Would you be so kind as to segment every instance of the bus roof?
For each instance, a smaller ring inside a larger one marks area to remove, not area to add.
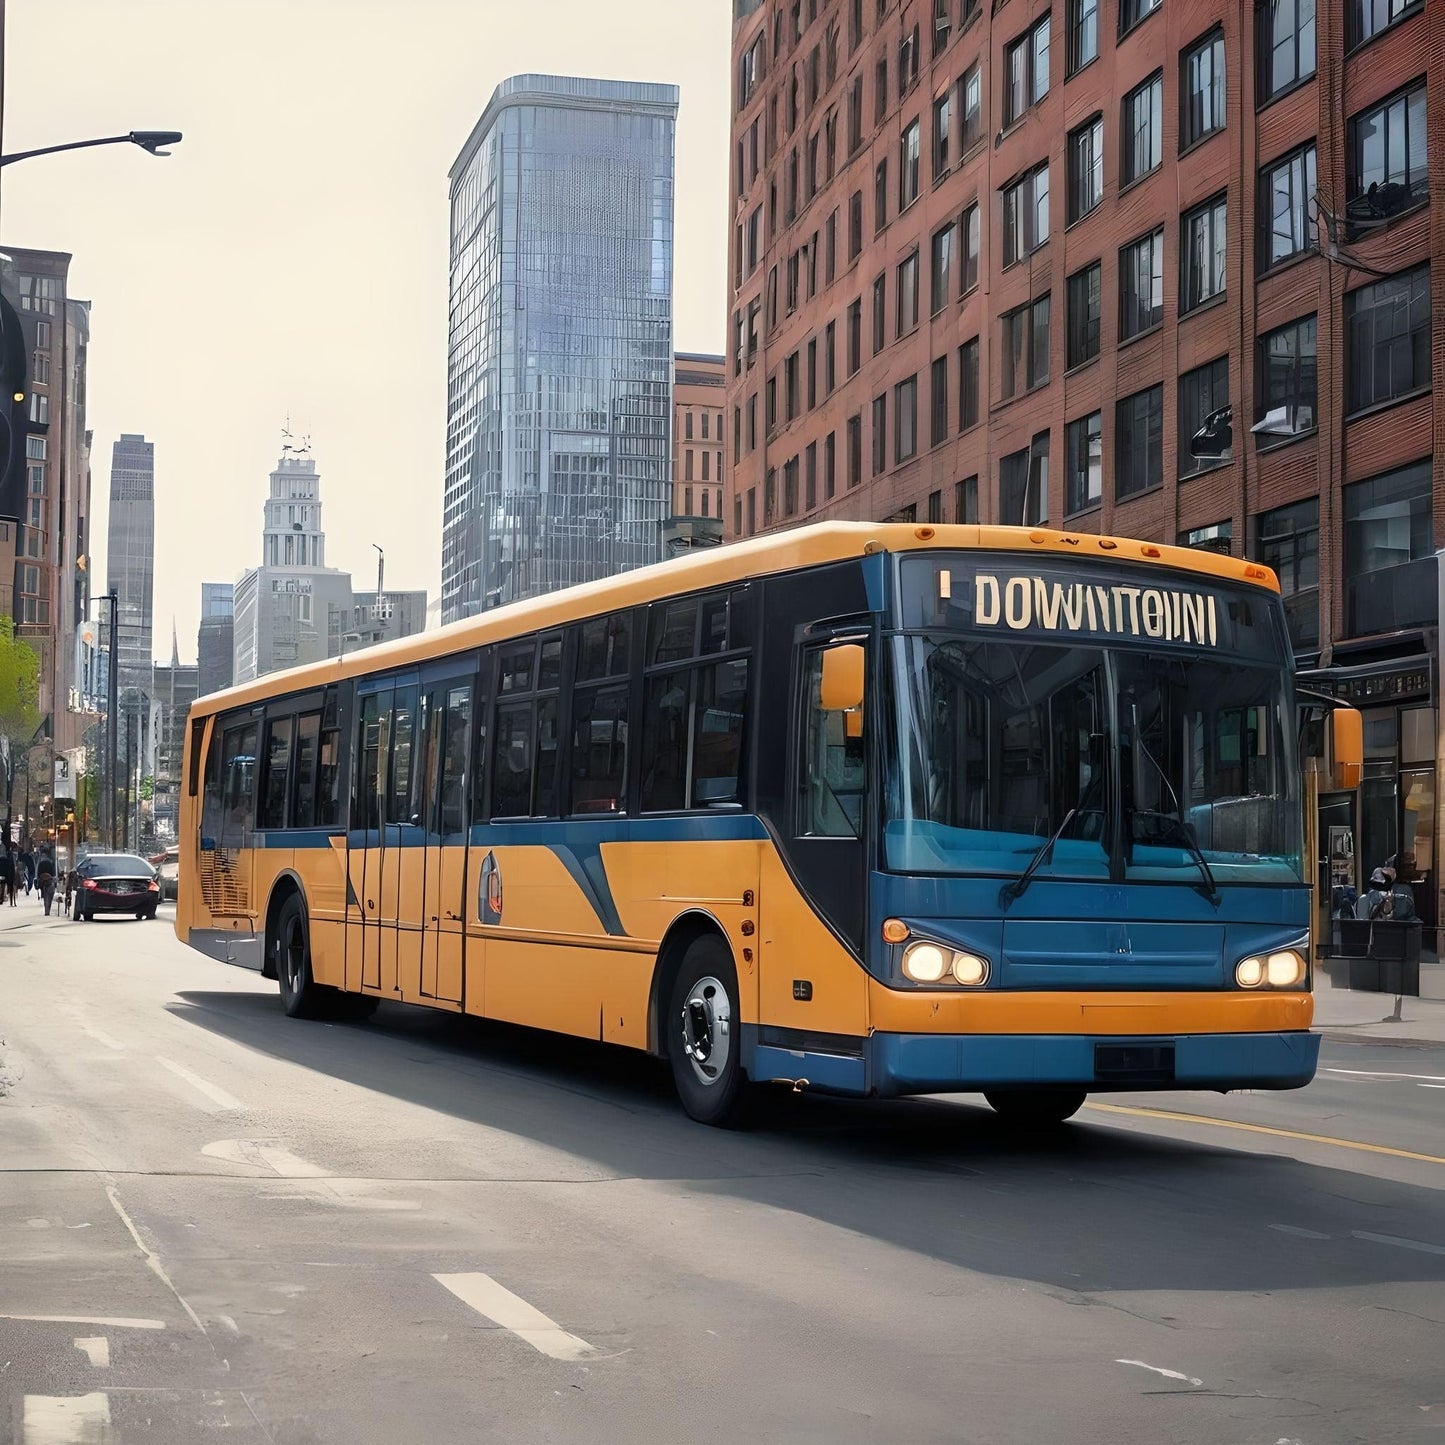
[[[1160,566],[1279,591],[1278,581],[1272,569],[1218,553],[1106,536],[1038,528],[942,524],[826,522],[757,537],[510,604],[446,626],[263,677],[196,700],[191,714],[204,715],[384,669],[419,664],[449,653],[680,594],[883,551],[955,549],[1065,554],[1069,557]]]

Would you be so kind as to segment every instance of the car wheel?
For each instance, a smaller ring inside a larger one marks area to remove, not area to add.
[[[738,1014],[738,992],[735,969],[728,945],[714,933],[697,938],[688,948],[672,991],[667,1022],[667,1050],[677,1091],[684,1108],[694,1120],[719,1127],[737,1127],[747,1122],[750,1088],[741,1063],[741,1026]]]
[[[144,913],[144,918],[148,921],[154,921],[157,916],[157,905],[153,905]]]

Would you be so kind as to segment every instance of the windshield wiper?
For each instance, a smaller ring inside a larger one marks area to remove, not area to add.
[[[1175,823],[1179,837],[1203,876],[1204,884],[1195,886],[1216,909],[1222,900],[1217,885],[1204,853],[1198,844],[1189,825],[1184,819],[1177,794],[1167,773],[1144,742],[1136,721],[1135,732],[1135,743],[1139,751],[1154,767],[1163,781],[1173,803],[1175,812],[1170,821]]]
[[[999,896],[999,907],[1006,911],[1012,902],[1021,897],[1031,882],[1036,871],[1051,853],[1056,843],[1078,811],[1077,806],[1070,809],[1053,833],[1036,851],[1024,872],[1016,879],[1012,880],[1001,888]]]

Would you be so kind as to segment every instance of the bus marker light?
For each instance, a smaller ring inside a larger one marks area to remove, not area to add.
[[[1152,558],[1158,558],[1162,555],[1158,547],[1146,544],[1141,549],[1142,555]]]
[[[944,949],[933,943],[917,942],[908,947],[903,956],[902,965],[904,974],[915,982],[931,983],[940,981],[948,970],[952,960]]]
[[[901,920],[895,918],[891,918],[884,921],[882,925],[882,937],[886,943],[894,945],[904,943],[909,937],[909,927]]]

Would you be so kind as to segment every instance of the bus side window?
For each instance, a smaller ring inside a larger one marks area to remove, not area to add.
[[[641,808],[645,811],[667,811],[685,809],[688,770],[690,670],[652,676],[646,685],[643,721]]]
[[[238,849],[250,846],[255,823],[255,788],[258,727],[254,722],[228,731],[225,736],[223,754],[222,805],[223,814],[220,844],[223,849]]]
[[[801,836],[858,838],[862,836],[866,785],[863,710],[861,701],[851,707],[837,706],[838,700],[824,696],[824,670],[828,649],[819,649],[807,657],[805,680],[804,754],[801,781],[801,811],[798,830]]]
[[[297,720],[293,772],[295,780],[291,827],[313,827],[316,819],[317,758],[320,714],[314,712],[301,715]]]
[[[415,810],[413,806],[413,771],[414,736],[417,708],[417,687],[412,684],[395,688],[391,713],[391,783],[387,798],[386,821],[393,824],[405,824],[415,821]]]
[[[294,719],[289,717],[270,720],[266,726],[266,745],[264,755],[264,769],[258,812],[258,826],[262,829],[280,829],[286,827],[286,804]]]
[[[504,704],[497,707],[492,779],[492,817],[527,817],[531,807],[532,765],[532,703]]]
[[[383,695],[371,694],[361,700],[358,727],[358,744],[356,755],[355,809],[352,819],[352,827],[373,831],[379,829],[381,822],[381,800],[384,784],[385,752],[382,745],[383,732],[381,714]],[[384,699],[389,703],[389,693]]]
[[[698,669],[695,681],[695,708],[690,806],[697,808],[736,805],[741,799],[741,768],[747,695],[748,663],[744,658]]]
[[[204,766],[204,788],[201,823],[202,848],[209,851],[219,847],[224,815],[222,796],[223,760],[225,737],[219,717],[213,726]]]
[[[316,795],[313,820],[313,826],[336,826],[340,816],[340,755],[339,700],[336,689],[333,685],[326,692],[320,726]]]
[[[442,744],[439,821],[439,828],[443,836],[457,836],[466,828],[466,787],[468,772],[468,747],[471,725],[471,687],[464,686],[448,691],[443,718],[444,732]]]
[[[574,694],[572,704],[573,738],[571,760],[572,779],[571,806],[573,814],[609,814],[624,811],[627,767],[629,689],[624,686],[580,690]]]

